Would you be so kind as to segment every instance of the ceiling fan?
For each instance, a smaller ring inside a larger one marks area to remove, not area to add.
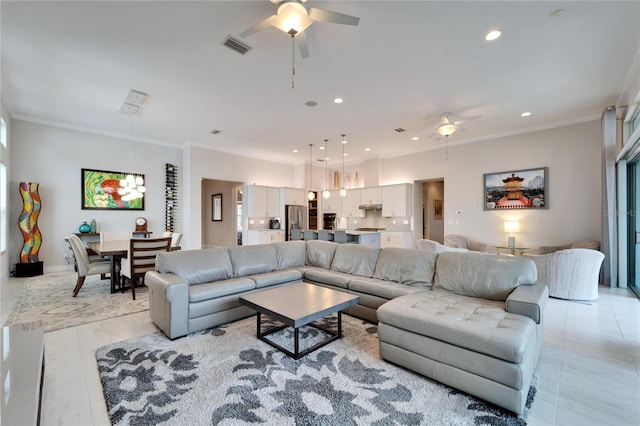
[[[272,3],[280,5],[275,15],[269,17],[254,25],[241,33],[240,36],[245,38],[255,33],[271,26],[275,27],[288,34],[295,39],[295,43],[298,47],[303,58],[309,58],[309,51],[305,35],[305,30],[315,22],[326,22],[347,25],[358,26],[360,18],[324,9],[312,8],[307,9],[302,4],[308,0],[271,0]]]
[[[441,113],[440,123],[437,128],[436,131],[438,134],[445,137],[445,154],[448,159],[448,137],[458,130],[464,130],[460,125],[465,122],[477,119],[482,117],[480,115],[472,117],[461,119],[463,120],[453,121],[450,117],[451,113],[447,112]],[[433,134],[430,138],[434,136]]]

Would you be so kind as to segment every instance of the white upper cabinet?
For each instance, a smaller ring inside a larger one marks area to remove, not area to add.
[[[322,205],[322,209],[324,213],[335,213],[339,216],[342,216],[342,200],[340,196],[338,190],[330,190],[330,195],[329,199],[325,199],[321,196],[321,192],[319,193],[319,197],[321,200]]]
[[[280,214],[280,189],[278,188],[254,185],[246,185],[246,193],[247,215],[249,217],[278,217]]]
[[[361,189],[361,204],[382,204],[382,187],[372,187],[370,188],[365,188]]]
[[[347,191],[347,195],[342,200],[342,212],[341,217],[365,217],[366,213],[364,210],[360,210],[359,206],[361,202],[362,189],[352,189]]]
[[[411,206],[412,192],[412,186],[409,184],[400,184],[380,187],[382,188],[382,217],[407,217],[412,216]]]
[[[281,194],[281,198],[284,202],[284,205],[290,205],[307,206],[308,199],[306,193],[304,189],[292,188],[288,188],[284,187],[286,188],[282,188]]]

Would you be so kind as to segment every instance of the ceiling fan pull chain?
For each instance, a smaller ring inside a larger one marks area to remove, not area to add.
[[[291,36],[292,42],[292,89],[296,88],[295,87],[295,80],[294,82],[295,76],[295,40],[294,35]]]

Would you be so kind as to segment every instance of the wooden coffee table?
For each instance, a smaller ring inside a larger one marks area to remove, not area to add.
[[[329,343],[342,337],[342,330],[341,311],[359,302],[359,297],[345,292],[311,284],[302,282],[289,285],[252,293],[240,297],[239,302],[257,311],[257,337],[291,357],[297,359]],[[299,347],[299,328],[331,314],[337,311],[338,319],[337,330],[329,330],[312,323],[312,326],[328,333],[330,337],[302,351]],[[292,352],[265,337],[273,333],[291,326],[294,330],[294,351]],[[261,319],[262,313],[284,324],[283,326],[263,332],[261,328]]]

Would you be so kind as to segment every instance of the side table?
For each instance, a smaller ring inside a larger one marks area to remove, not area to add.
[[[496,246],[496,250],[497,248],[499,254],[501,250],[504,250],[509,251],[510,254],[514,256],[521,256],[523,251],[529,249],[528,247],[516,247],[500,246]]]

